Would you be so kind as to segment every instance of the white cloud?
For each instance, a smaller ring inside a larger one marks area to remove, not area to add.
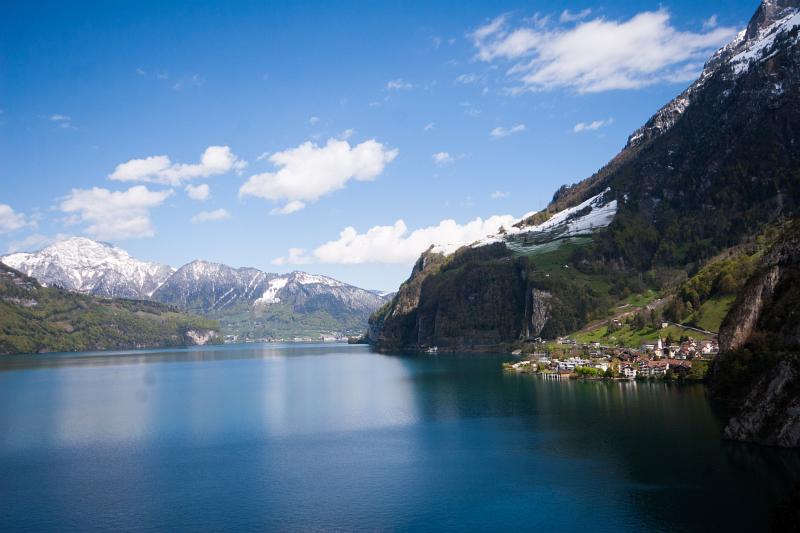
[[[438,165],[442,165],[454,162],[454,158],[447,152],[442,151],[442,152],[433,153],[432,157],[434,161]]]
[[[76,215],[79,221],[89,225],[84,229],[87,234],[100,239],[127,239],[153,236],[155,232],[150,219],[150,209],[160,205],[172,194],[173,190],[159,191],[150,191],[146,186],[138,185],[124,191],[112,191],[97,187],[90,189],[73,189],[69,195],[61,201],[60,210],[65,213]]]
[[[490,194],[490,198],[493,199],[501,199],[505,198],[509,196],[509,192],[503,191],[495,191]]]
[[[182,181],[219,175],[234,171],[240,172],[246,167],[247,163],[239,159],[228,146],[209,146],[203,153],[199,164],[182,164],[172,163],[169,157],[165,155],[153,156],[141,159],[133,159],[127,162],[117,165],[114,172],[108,176],[112,181],[133,181],[166,184],[174,186],[180,185]]]
[[[232,217],[225,209],[220,208],[212,211],[203,211],[195,215],[190,219],[193,224],[211,221],[217,221],[229,219]]]
[[[497,139],[507,137],[511,135],[525,131],[526,128],[524,124],[517,124],[510,128],[500,127],[496,127],[490,131],[490,136]]]
[[[186,186],[185,190],[190,198],[194,200],[203,201],[210,197],[210,188],[208,184],[203,184],[195,186],[190,184]]]
[[[28,221],[25,216],[14,211],[12,207],[6,204],[0,204],[0,235],[13,232],[33,224],[34,223]]]
[[[413,88],[412,84],[406,81],[401,78],[396,78],[398,79],[390,80],[385,87],[389,90],[405,90]]]
[[[321,245],[313,251],[313,260],[318,262],[346,264],[381,263],[408,264],[412,263],[433,244],[445,246],[449,249],[454,249],[462,245],[469,244],[488,235],[496,233],[501,226],[509,226],[519,219],[509,215],[491,217],[487,219],[477,218],[462,225],[453,220],[443,220],[437,225],[418,229],[410,232],[403,220],[397,220],[393,226],[374,226],[362,234],[352,227],[348,227],[341,231],[338,239]]]
[[[430,131],[434,129],[435,125],[435,123],[434,122],[430,122],[423,127],[423,131]]]
[[[299,210],[309,202],[313,202],[334,191],[344,188],[351,179],[359,181],[371,181],[382,173],[386,165],[395,159],[399,150],[389,148],[375,140],[368,140],[352,147],[346,140],[329,139],[326,145],[320,146],[311,142],[306,142],[296,147],[269,155],[269,161],[279,169],[275,172],[269,172],[253,175],[240,187],[239,196],[253,196],[275,201],[285,200],[289,202],[281,209],[290,212]]]
[[[580,122],[576,124],[573,128],[573,133],[580,133],[588,131],[596,131],[603,127],[610,125],[614,122],[613,117],[605,120],[596,120],[588,123],[584,122]]]
[[[564,10],[561,14],[559,18],[559,22],[563,23],[567,23],[574,22],[582,20],[586,18],[590,15],[592,11],[590,8],[587,8],[578,12],[571,12],[568,10]]]
[[[488,62],[502,61],[511,62],[506,74],[519,84],[510,92],[567,88],[582,93],[639,88],[675,78],[675,73],[684,69],[687,63],[700,63],[713,51],[734,37],[737,29],[728,27],[707,28],[699,33],[678,31],[672,24],[667,9],[660,10],[640,13],[628,20],[618,21],[597,18],[583,21],[568,27],[529,21],[518,27],[510,27],[507,16],[502,16],[474,32],[472,36],[478,59]],[[569,13],[567,18],[576,16]]]
[[[287,255],[273,259],[271,263],[275,265],[302,265],[312,262],[312,258],[305,255],[305,249],[299,248],[290,248]]]

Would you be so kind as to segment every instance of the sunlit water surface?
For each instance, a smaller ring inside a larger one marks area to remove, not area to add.
[[[551,382],[528,376],[504,375],[498,356],[391,356],[372,353],[365,346],[327,345],[246,345],[175,350],[9,357],[0,359],[0,531],[167,530],[171,531],[339,529],[427,530],[756,531],[765,528],[770,508],[782,498],[799,468],[796,454],[720,441],[721,422],[700,386],[665,386],[660,384]]]

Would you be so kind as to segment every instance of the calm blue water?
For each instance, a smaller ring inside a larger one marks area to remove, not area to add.
[[[798,471],[796,454],[726,443],[719,440],[720,425],[701,388],[634,384],[555,383],[528,376],[503,375],[498,357],[468,356],[403,357],[372,354],[367,347],[335,345],[303,346],[247,345],[164,351],[12,357],[0,361],[0,531],[168,530],[172,531],[364,529],[460,531],[477,530],[695,531],[764,529],[769,511]]]

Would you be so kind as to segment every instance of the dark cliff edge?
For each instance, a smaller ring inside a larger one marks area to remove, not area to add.
[[[371,342],[386,350],[418,350],[434,347],[443,350],[485,350],[492,349],[529,332],[533,306],[530,301],[533,288],[527,287],[524,262],[514,258],[504,245],[498,244],[475,249],[463,248],[450,257],[428,250],[417,262],[408,281],[402,285],[394,299],[370,318],[369,337]]]
[[[713,365],[709,378],[709,385],[713,396],[727,404],[735,413],[725,428],[725,438],[784,447],[800,447],[800,222],[787,225],[783,236],[764,257],[758,270],[750,279],[723,323],[720,333],[720,345],[722,352]]]

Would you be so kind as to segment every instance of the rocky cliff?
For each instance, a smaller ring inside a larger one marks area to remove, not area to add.
[[[416,264],[409,280],[402,286],[394,299],[370,318],[370,341],[384,349],[422,349],[435,346],[442,350],[477,350],[491,348],[523,338],[539,336],[549,318],[551,305],[551,293],[533,286],[529,279],[529,264],[522,258],[515,257],[502,243],[475,248],[466,247],[449,256],[430,250],[424,254]]]
[[[787,224],[782,236],[764,257],[759,269],[750,279],[723,323],[720,333],[721,354],[716,360],[710,376],[710,385],[713,394],[730,405],[736,411],[725,428],[725,436],[731,439],[787,447],[800,447],[800,223]]]

